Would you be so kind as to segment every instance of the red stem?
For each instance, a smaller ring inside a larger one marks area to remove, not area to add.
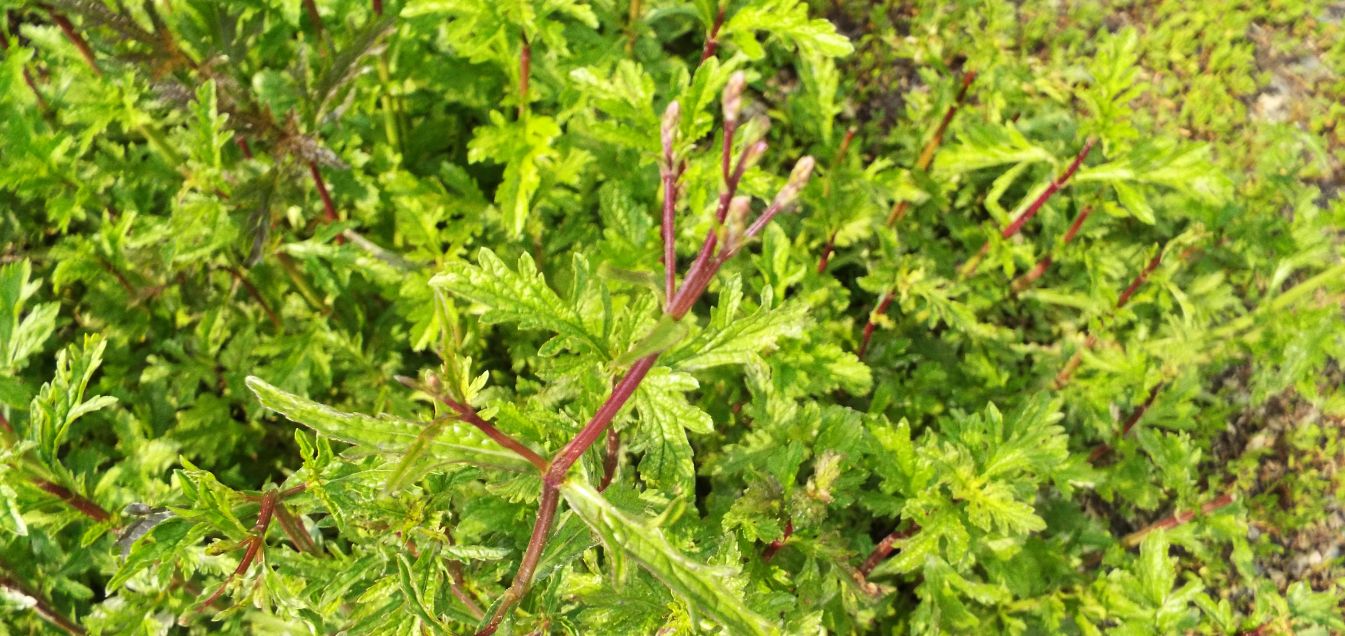
[[[1153,404],[1158,394],[1165,387],[1165,381],[1159,381],[1149,392],[1146,398],[1141,404],[1134,408],[1124,421],[1119,433],[1118,438],[1126,436]],[[1089,462],[1094,463],[1111,452],[1112,448],[1108,443],[1104,442],[1094,448],[1089,457]]]
[[[374,14],[380,17],[383,15],[383,4],[382,0],[372,0],[372,3]]]
[[[245,274],[235,267],[229,266],[227,270],[248,292],[260,306],[278,333],[283,331],[283,323],[279,316],[262,295],[252,282],[247,278]]]
[[[1082,164],[1096,143],[1096,138],[1089,138],[1064,171],[1049,183],[1045,190],[1034,199],[1013,221],[1003,228],[1000,234],[1001,240],[1006,240],[1017,234],[1027,222],[1033,218],[1049,199],[1065,185]],[[989,250],[990,244],[988,240],[973,258],[969,259],[960,272],[962,277],[969,277],[974,274],[981,261]]]
[[[96,522],[105,522],[110,520],[111,514],[94,502],[69,490],[61,485],[43,479],[34,479],[33,483],[42,490],[60,499],[70,506]]]
[[[260,500],[258,518],[251,531],[251,536],[245,540],[246,548],[244,555],[239,564],[212,595],[196,606],[196,611],[200,612],[220,598],[234,579],[246,573],[252,563],[263,548],[265,539],[265,534],[269,526],[277,504],[281,499],[281,491],[271,490],[264,494]]]
[[[794,530],[792,519],[788,519],[781,538],[772,541],[765,549],[762,554],[763,561],[769,562],[792,535]]]
[[[829,236],[823,248],[822,253],[819,259],[816,271],[820,274],[825,272],[829,264],[829,260],[834,251],[835,243],[837,232],[833,231]]]
[[[658,353],[644,357],[635,362],[613,388],[608,398],[599,408],[581,431],[562,449],[553,458],[544,478],[545,483],[555,488],[562,483],[568,470],[583,454],[605,432],[606,428],[629,399],[658,359]],[[674,316],[675,321],[682,316]]]
[[[338,221],[338,215],[331,197],[316,162],[309,162],[309,168],[312,179],[323,203],[324,207],[325,218],[328,223]]]
[[[1014,221],[1004,228],[1001,235],[1002,240],[1010,238],[1020,231],[1024,224],[1034,216],[1053,194],[1062,188],[1080,167],[1093,148],[1096,143],[1096,138],[1089,138],[1067,167]]]
[[[1040,259],[1033,269],[1014,281],[1012,288],[1013,293],[1019,293],[1039,279],[1053,263],[1053,256],[1049,253]],[[1077,235],[1092,210],[1092,206],[1086,206],[1076,216],[1073,222],[1064,235],[1061,244],[1066,245]]]
[[[913,524],[905,530],[895,530],[883,538],[873,549],[858,569],[859,576],[866,578],[876,567],[894,551],[896,542],[910,537],[920,530],[919,524]]]
[[[1062,244],[1068,244],[1078,233],[1094,207],[1090,205],[1083,208],[1076,217],[1067,231],[1063,238]]]
[[[445,396],[440,396],[441,400],[458,414],[460,419],[474,426],[501,445],[520,455],[540,470],[545,470],[547,466],[547,461],[534,451],[506,434],[483,419],[470,407]]]
[[[94,74],[101,77],[103,73],[97,63],[93,51],[88,43],[65,16],[48,7],[47,11],[51,19],[60,29],[66,37],[76,48]]]
[[[924,147],[916,165],[919,170],[923,171],[928,169],[938,148],[941,144],[946,131],[968,92],[969,87],[976,77],[975,71],[963,73],[962,85],[955,99],[945,112],[934,134]]]
[[[661,176],[664,198],[663,203],[661,232],[664,248],[665,290],[665,309],[672,299],[676,288],[675,214],[677,193],[676,184],[678,170],[674,165],[672,137],[669,135],[664,141],[664,164],[661,168]]]
[[[303,525],[297,518],[290,514],[282,503],[277,502],[275,509],[275,517],[280,523],[282,529],[298,551],[319,555],[320,551]]]
[[[1123,540],[1123,544],[1131,546],[1138,544],[1149,533],[1160,530],[1168,530],[1187,523],[1196,517],[1196,511],[1177,512],[1164,519],[1128,535]],[[1232,493],[1226,493],[1201,506],[1200,514],[1208,515],[1235,502],[1237,497]]]
[[[51,602],[21,581],[10,575],[5,569],[0,569],[0,588],[8,591],[18,596],[25,597],[32,600],[32,609],[39,617],[68,634],[77,635],[82,635],[86,633],[84,629],[73,620],[65,616],[52,606]]]
[[[609,428],[606,437],[606,445],[603,463],[603,475],[597,490],[602,493],[612,482],[619,464],[621,443],[618,431],[614,428]]]
[[[569,470],[604,433],[657,361],[661,352],[655,352],[636,361],[614,385],[608,397],[587,423],[552,459],[543,476],[537,514],[532,534],[511,586],[499,603],[489,623],[477,635],[488,636],[494,633],[509,610],[528,590],[553,524],[559,500],[559,489]],[[741,244],[730,240],[718,254],[714,253],[718,228],[722,226],[738,182],[752,153],[764,152],[764,142],[758,141],[745,149],[735,171],[727,176],[725,187],[728,196],[722,196],[716,216],[716,227],[711,229],[702,249],[664,313],[674,321],[680,321],[688,313],[725,261],[734,255]],[[792,174],[789,181],[772,203],[743,235],[743,241],[749,239],[790,201],[787,193],[797,196],[811,170],[812,158],[803,158]],[[732,122],[726,121],[724,153],[731,152]]]
[[[1165,248],[1161,248],[1119,297],[1114,311],[1123,308],[1141,285],[1147,280],[1147,276],[1159,265]],[[1082,352],[1096,344],[1098,338],[1090,333],[1083,348],[1077,351],[1073,355],[1056,377],[1054,383],[1054,388],[1058,390],[1066,384],[1075,370],[1082,363]]]
[[[976,76],[976,72],[968,71],[963,74],[961,87],[952,104],[950,104],[931,138],[924,147],[914,167],[917,172],[927,171],[942,141],[948,127],[964,100]],[[885,313],[892,300],[893,293],[889,291],[883,296],[878,305],[871,313],[865,325],[857,355],[862,359],[866,353],[876,327],[875,318]],[[909,207],[909,201],[901,200],[894,205],[886,220],[886,227],[892,227],[904,217]],[[818,266],[823,267],[824,263]]]
[[[254,155],[247,140],[242,135],[235,135],[235,142],[246,159],[253,159]]]
[[[835,173],[846,155],[857,132],[856,128],[849,128],[845,134],[833,159],[823,187],[823,197],[829,197],[831,192]],[[823,248],[817,267],[817,273],[824,273],[828,266],[830,257],[834,250],[837,231],[833,230]]]
[[[914,168],[916,172],[923,172],[928,170],[952,120],[964,101],[970,87],[976,76],[976,72],[968,71],[963,74],[961,87],[952,104],[948,106],[933,135],[922,149]],[[888,216],[886,223],[887,227],[891,227],[904,216],[909,206],[908,202],[904,200],[896,203]]]
[[[731,172],[725,180],[725,189],[721,194],[716,213],[716,222],[708,231],[699,253],[685,274],[681,288],[669,298],[666,313],[679,319],[686,314],[701,294],[721,262],[717,264],[712,262],[718,242],[718,231],[724,222],[730,206],[746,168],[747,158],[754,148],[764,149],[764,142],[759,141],[743,150],[735,170]],[[726,123],[725,140],[722,151],[726,155],[731,152],[731,142],[735,126]]]
[[[725,8],[720,5],[708,37],[704,45],[700,61],[704,62],[715,55],[717,50],[719,33],[725,18]]]
[[[863,359],[868,349],[874,332],[876,328],[876,318],[885,314],[894,298],[893,292],[887,292],[881,299],[878,305],[871,313],[868,321],[864,327],[860,345],[856,353],[859,358]]]
[[[1152,273],[1158,266],[1161,262],[1164,250],[1160,249],[1118,298],[1116,309],[1121,309],[1127,304],[1133,295],[1138,289],[1147,279],[1148,275]]]
[[[460,420],[470,424],[501,445],[521,456],[540,471],[545,472],[549,466],[545,458],[485,420],[471,407],[448,396],[437,392],[421,385],[413,379],[402,376],[397,376],[397,380],[412,389],[423,391],[433,396],[452,410]]]
[[[314,26],[317,35],[320,39],[324,34],[324,26],[317,7],[314,0],[303,0],[303,6],[311,22]]]
[[[22,71],[24,80],[34,96],[38,106],[44,115],[49,115],[50,108],[45,99],[38,89],[35,81],[28,67],[26,65]],[[0,33],[0,50],[8,52],[10,47],[8,38],[2,33]]]
[[[559,494],[558,487],[544,482],[539,501],[537,517],[534,526],[533,532],[511,587],[507,590],[496,611],[487,625],[477,632],[477,636],[490,636],[495,633],[508,611],[527,591],[549,534],[557,509]]]

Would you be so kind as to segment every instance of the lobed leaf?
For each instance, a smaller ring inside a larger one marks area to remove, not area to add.
[[[391,417],[374,417],[362,414],[339,411],[330,407],[284,391],[254,376],[249,376],[245,382],[264,406],[324,435],[353,445],[363,450],[385,454],[402,455],[415,446],[423,429],[423,424]],[[426,455],[442,463],[466,463],[524,472],[531,467],[529,463],[466,423],[456,422],[443,427],[442,435],[430,441]]]
[[[720,581],[723,575],[718,569],[691,560],[670,545],[660,529],[646,522],[632,519],[617,509],[589,485],[570,479],[561,486],[561,492],[571,509],[605,540],[609,549],[622,552],[659,579],[674,592],[688,601],[695,610],[705,612],[734,634],[766,635],[779,633],[778,629],[747,607],[737,595],[723,587]]]

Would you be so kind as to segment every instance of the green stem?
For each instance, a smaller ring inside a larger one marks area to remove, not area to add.
[[[184,165],[185,162],[181,155],[169,146],[161,134],[153,127],[142,124],[136,124],[137,131],[141,133],[169,165],[176,168]]]
[[[395,99],[391,93],[390,86],[390,73],[387,61],[387,54],[385,50],[378,60],[377,68],[383,93],[380,97],[380,103],[382,111],[385,134],[390,145],[398,149],[399,155],[405,153],[398,130],[397,118],[394,105]]]

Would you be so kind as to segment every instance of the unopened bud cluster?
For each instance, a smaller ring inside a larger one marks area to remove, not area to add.
[[[661,143],[663,151],[663,169],[668,172],[672,171],[674,141],[680,121],[680,104],[674,100],[666,108],[663,115],[661,125]]]
[[[737,124],[742,108],[742,98],[746,83],[744,74],[740,71],[734,73],[730,78],[723,92],[722,103],[723,117],[726,126],[733,126]]]
[[[786,184],[777,194],[772,203],[772,207],[784,208],[796,201],[800,193],[810,178],[815,165],[815,160],[810,156],[804,156],[795,165]]]

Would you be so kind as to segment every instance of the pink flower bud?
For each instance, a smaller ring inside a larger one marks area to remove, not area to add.
[[[768,148],[768,144],[764,141],[757,141],[746,148],[742,157],[743,168],[744,172],[757,164]]]
[[[661,141],[665,154],[671,154],[671,150],[680,120],[680,106],[678,102],[674,100],[668,104],[662,117],[661,136]]]
[[[815,160],[810,156],[804,156],[796,164],[786,184],[778,193],[772,203],[772,207],[783,208],[792,204],[798,197],[801,191],[806,185],[815,166]]]
[[[740,71],[734,73],[730,78],[724,90],[722,103],[724,120],[726,124],[736,124],[742,107],[742,96],[745,86],[745,75]]]

